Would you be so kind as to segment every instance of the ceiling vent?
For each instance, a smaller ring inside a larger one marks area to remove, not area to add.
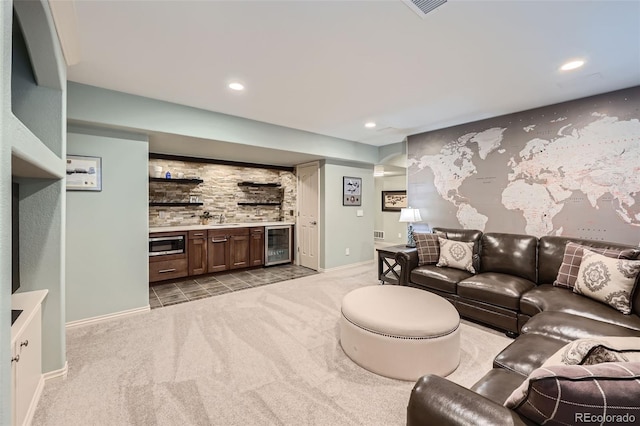
[[[446,0],[403,0],[404,3],[421,17],[424,18],[427,14],[448,1]]]

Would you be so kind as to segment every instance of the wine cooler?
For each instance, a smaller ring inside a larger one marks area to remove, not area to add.
[[[291,225],[282,225],[280,226],[269,226],[265,227],[265,266],[266,266],[292,262],[291,250],[292,246]]]

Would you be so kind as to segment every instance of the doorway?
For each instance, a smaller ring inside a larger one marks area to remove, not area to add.
[[[320,193],[319,188],[319,162],[314,162],[297,166],[297,194],[298,214],[296,224],[296,229],[298,253],[297,257],[299,265],[318,271],[319,266],[319,209],[320,201],[319,197]]]

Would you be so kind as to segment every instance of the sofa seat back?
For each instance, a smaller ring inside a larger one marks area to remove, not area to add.
[[[563,256],[565,248],[567,242],[572,242],[589,247],[620,250],[629,249],[638,249],[638,247],[610,242],[571,238],[555,236],[544,236],[539,239],[538,250],[538,284],[552,284],[555,280],[563,260]],[[640,316],[640,291],[638,282],[640,278],[636,281],[636,285],[633,293],[631,296],[633,313]]]
[[[481,237],[480,260],[480,272],[496,272],[524,278],[535,283],[537,276],[536,272],[537,260],[537,250],[538,240],[535,236],[517,234],[497,233],[486,233]]]

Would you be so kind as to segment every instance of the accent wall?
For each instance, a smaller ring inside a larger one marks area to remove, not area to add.
[[[408,197],[411,205],[420,208],[425,223],[415,229],[425,229],[436,226],[476,229],[488,232],[524,233],[537,236],[554,235],[620,242],[635,245],[640,244],[640,86],[627,89],[410,136],[408,140]]]

